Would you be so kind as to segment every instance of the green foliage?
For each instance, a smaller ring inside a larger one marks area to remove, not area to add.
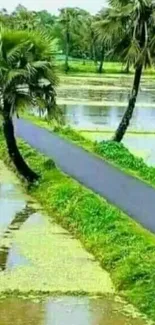
[[[36,31],[43,31],[51,37],[57,40],[57,53],[69,55],[73,58],[83,59],[83,66],[69,67],[72,72],[88,72],[99,72],[100,63],[105,60],[124,62],[126,63],[126,73],[133,67],[132,65],[136,63],[138,57],[143,58],[144,65],[151,64],[151,59],[150,52],[154,57],[154,46],[155,42],[154,33],[154,22],[152,1],[140,1],[130,0],[128,4],[120,0],[114,1],[109,0],[110,9],[104,8],[95,15],[92,15],[88,12],[80,8],[65,8],[61,9],[58,16],[51,15],[47,10],[37,11],[31,11],[19,4],[16,9],[10,14],[4,8],[0,12],[0,24],[10,29]],[[139,49],[139,34],[141,30],[141,26],[142,21],[147,21],[149,46],[141,51]],[[96,64],[88,67],[84,70],[85,65],[90,59]],[[65,63],[59,65],[61,66],[61,71],[65,71],[66,67]],[[136,42],[133,38],[133,35],[136,36]],[[151,7],[151,15],[149,12]],[[135,34],[134,32],[135,25]]]
[[[18,31],[7,30],[2,28],[0,32],[0,98],[1,96],[0,105],[0,109],[3,115],[7,113],[10,116],[20,109],[26,108],[31,105],[36,105],[42,108],[47,108],[49,114],[55,110],[55,88],[57,81],[54,68],[53,59],[53,42],[51,38],[44,33],[40,32]],[[7,106],[7,112],[5,111]]]
[[[155,168],[147,166],[142,158],[137,157],[132,154],[123,144],[114,142],[115,141],[104,141],[95,145],[95,152],[101,156],[121,167],[131,171],[131,172],[135,172],[137,176],[153,185],[155,185]]]
[[[81,239],[86,248],[91,251],[105,268],[110,272],[117,289],[131,302],[150,317],[155,320],[155,311],[154,307],[155,293],[155,241],[154,236],[139,226],[126,215],[118,209],[99,197],[99,196],[86,189],[75,181],[65,175],[56,168],[50,168],[45,157],[20,140],[18,144],[24,158],[26,158],[28,163],[32,165],[33,169],[39,171],[42,176],[39,184],[30,190],[32,195],[36,197],[51,216],[56,218],[63,226],[68,228]],[[6,158],[6,150],[3,137],[4,136],[0,135],[0,155]],[[44,168],[47,162],[48,168]]]
[[[53,160],[49,159],[47,159],[44,164],[44,168],[48,170],[49,170],[56,167],[56,166]]]

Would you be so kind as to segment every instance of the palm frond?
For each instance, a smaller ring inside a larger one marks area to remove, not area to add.
[[[133,39],[131,42],[131,43],[127,49],[125,49],[123,55],[124,53],[124,61],[131,63],[129,64],[134,64],[134,66],[137,61],[137,58],[139,58],[141,54],[141,50],[139,44],[137,40]]]
[[[25,50],[26,44],[27,46],[27,41],[25,42],[23,42],[17,45],[12,47],[7,53],[7,60],[9,64],[12,64],[13,62],[17,62],[17,61],[20,57],[23,50]]]
[[[55,87],[57,83],[57,77],[56,79],[53,58],[53,39],[43,32],[39,32],[17,31],[10,31],[2,29],[0,33],[0,87],[2,94],[3,103],[4,102],[3,109],[5,109],[5,102],[9,103],[10,107],[10,114],[14,114],[16,110],[29,108],[28,106],[36,105],[41,108],[46,107],[48,111],[55,110]]]
[[[24,95],[17,96],[15,102],[14,107],[13,105],[13,109],[12,116],[15,112],[19,113],[20,111],[29,110],[33,104],[32,97],[31,99],[30,95],[26,95],[22,94]]]
[[[5,87],[11,86],[10,85],[12,82],[13,84],[18,77],[18,83],[19,81],[22,82],[22,80],[27,79],[28,79],[28,72],[26,70],[22,69],[13,69],[15,70],[11,69],[13,70],[9,70],[7,74],[6,72],[5,79]]]

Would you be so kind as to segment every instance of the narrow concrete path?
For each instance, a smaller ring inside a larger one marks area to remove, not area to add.
[[[110,202],[116,205],[134,219],[153,232],[155,232],[155,189],[139,180],[124,173],[110,164],[100,159],[71,143],[70,143],[56,135],[27,121],[21,119],[16,121],[17,129],[17,135],[27,141],[32,146],[49,157],[53,158],[58,166],[66,173],[73,177],[87,187],[104,197]]]

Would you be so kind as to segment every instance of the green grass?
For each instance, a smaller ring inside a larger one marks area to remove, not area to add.
[[[88,60],[85,65],[84,65],[82,60],[78,60],[76,61],[70,61],[69,63],[70,71],[69,69],[69,74],[72,73],[97,73],[97,67],[94,63],[93,61]],[[111,73],[119,73],[123,72],[122,65],[121,63],[105,62],[104,67],[104,72]],[[64,62],[59,61],[61,62],[56,62],[56,66],[59,72],[63,72],[65,68],[64,63]]]
[[[20,151],[31,167],[41,175],[40,183],[30,189],[30,194],[34,196],[42,205],[49,215],[62,225],[71,231],[76,237],[80,239],[88,251],[91,251],[101,264],[110,274],[118,292],[139,309],[155,321],[155,310],[154,306],[155,296],[155,237],[138,225],[131,219],[117,208],[95,194],[61,172],[52,162],[25,143],[20,140],[19,145]],[[8,162],[7,154],[3,136],[0,134],[0,155]]]
[[[85,65],[83,64],[83,60],[77,60],[70,60],[69,63],[70,70],[69,70],[68,74],[81,73],[88,73],[92,74],[96,73],[97,75],[97,67],[94,63],[93,61],[89,60],[86,61]],[[103,69],[103,73],[115,74],[124,73],[125,67],[119,62],[104,62]],[[65,69],[65,66],[64,61],[56,61],[56,67],[58,72],[63,73],[64,73]],[[152,67],[150,68],[145,70],[144,74],[150,75],[155,73],[154,67]],[[130,73],[132,74],[134,70],[132,68]]]
[[[62,137],[74,143],[79,146],[80,146],[105,160],[106,160],[113,164],[117,167],[129,174],[134,176],[148,183],[153,186],[155,186],[155,167],[151,167],[146,164],[143,159],[131,153],[122,143],[118,143],[111,141],[103,141],[99,143],[91,141],[82,135],[78,132],[68,127],[55,126],[51,124],[49,124],[46,120],[35,117],[31,115],[26,114],[25,117],[35,124],[41,127],[46,128],[50,131],[53,131]]]

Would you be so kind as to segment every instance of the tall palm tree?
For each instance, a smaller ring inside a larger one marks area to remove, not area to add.
[[[31,182],[37,179],[38,175],[33,171],[30,168],[25,162],[18,149],[14,133],[14,128],[12,119],[15,113],[18,113],[19,110],[28,108],[33,105],[40,107],[47,107],[49,114],[55,109],[55,93],[56,77],[54,72],[53,59],[53,48],[51,39],[44,34],[39,34],[35,32],[21,31],[12,31],[1,29],[0,32],[0,110],[3,120],[3,129],[10,158],[15,165],[19,173],[24,176],[27,180]]]
[[[105,38],[103,37],[102,30],[102,24],[103,22],[106,18],[108,9],[107,8],[103,8],[94,18],[93,29],[94,27],[94,32],[96,37],[96,41],[97,51],[99,54],[99,61],[100,61],[98,69],[98,73],[102,73],[103,69],[103,65],[105,57],[106,47]]]
[[[80,10],[79,8],[64,8],[60,10],[59,23],[62,29],[63,29],[62,31],[64,36],[65,50],[65,68],[66,74],[69,70],[69,59],[70,47],[72,36],[72,34],[79,30],[77,29],[80,28],[80,22],[82,22],[80,18],[81,15]]]
[[[151,38],[152,34],[151,31],[155,21],[154,22],[155,13],[154,6],[152,0],[108,0],[111,7],[108,11],[106,17],[98,27],[98,32],[100,26],[100,35],[102,34],[104,38],[109,44],[113,44],[113,49],[120,49],[120,58],[124,58],[128,64],[134,64],[135,68],[135,72],[133,84],[129,99],[128,105],[123,117],[114,136],[113,140],[119,142],[122,140],[125,133],[130,123],[132,117],[136,102],[140,84],[143,69],[146,65],[151,63],[151,57],[150,50]],[[122,50],[122,46],[120,46],[124,44],[124,48]]]

